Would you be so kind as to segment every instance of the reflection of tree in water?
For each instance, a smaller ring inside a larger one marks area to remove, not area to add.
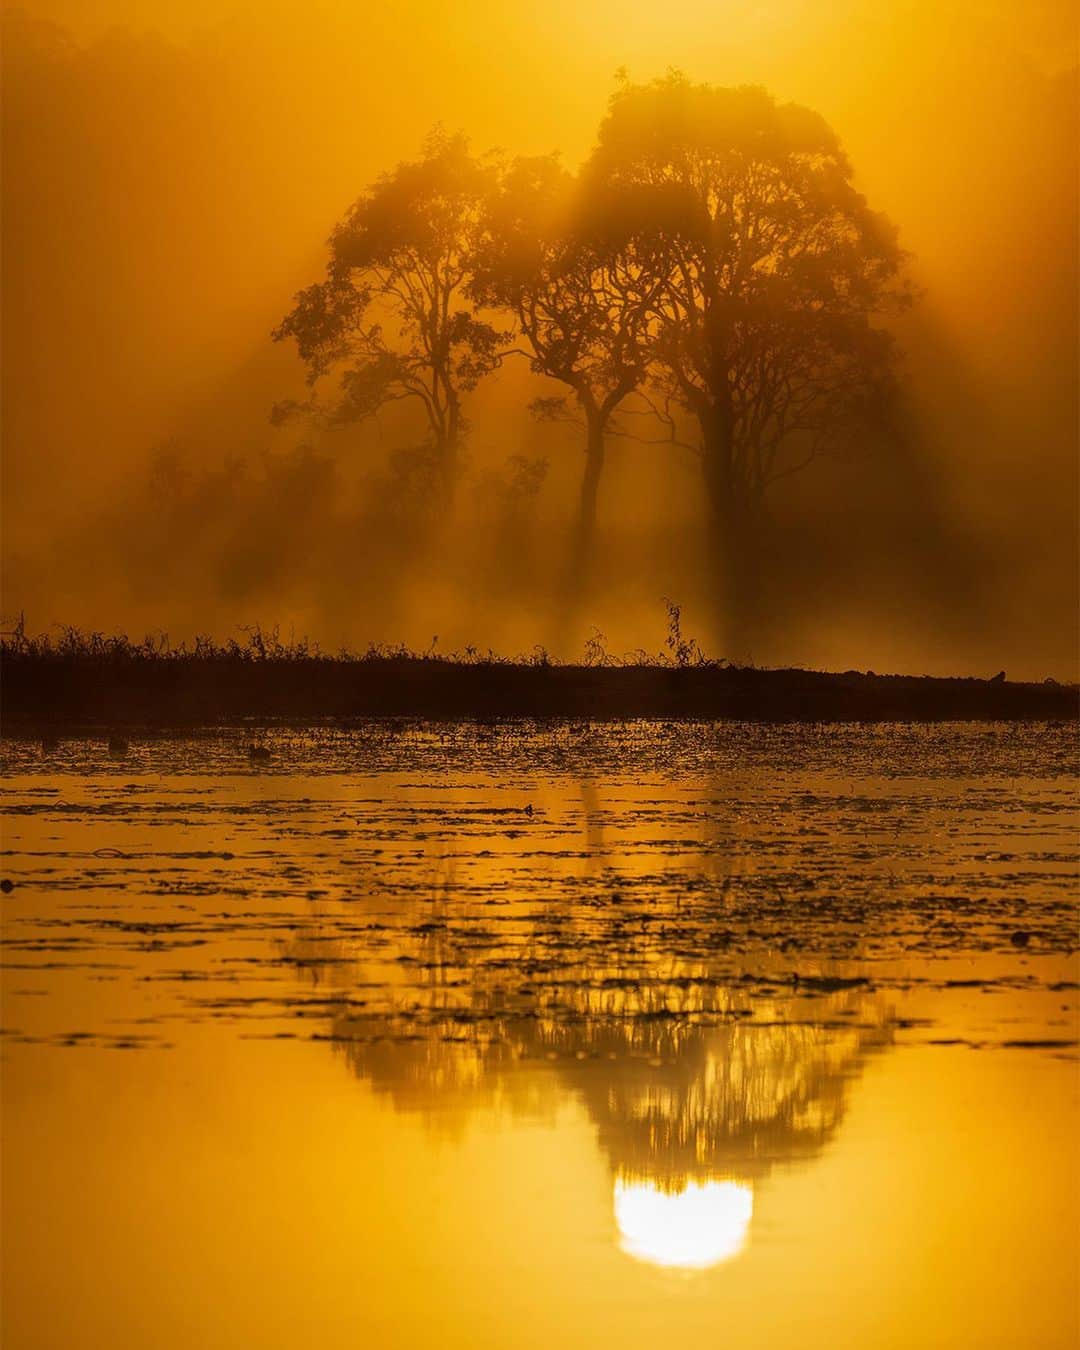
[[[744,1021],[712,1029],[696,1028],[663,1040],[652,1060],[617,1054],[597,1073],[575,1063],[564,1074],[578,1090],[598,1128],[600,1140],[615,1170],[624,1177],[649,1179],[677,1189],[689,1179],[720,1175],[751,1177],[776,1162],[810,1156],[822,1147],[841,1119],[847,1075],[857,1068],[872,1044],[881,1044],[880,1032],[827,1029],[810,1024],[751,1025]]]
[[[682,1269],[705,1268],[738,1254],[750,1233],[756,1184],[776,1165],[812,1159],[842,1122],[850,1082],[892,1037],[889,1010],[852,963],[866,936],[847,909],[808,886],[798,824],[736,771],[669,792],[662,784],[621,784],[605,804],[595,781],[581,783],[580,803],[516,807],[520,817],[478,830],[478,811],[456,810],[442,863],[424,851],[427,829],[395,870],[384,866],[364,908],[329,909],[287,953],[317,984],[304,1013],[329,1022],[321,1031],[361,1080],[439,1129],[460,1129],[480,1107],[553,1119],[569,1095],[587,1112],[611,1172],[614,1229],[620,1248],[637,1259]]]
[[[823,977],[799,987],[765,969],[734,979],[711,972],[709,961],[665,953],[654,938],[634,965],[604,963],[587,955],[585,967],[552,956],[550,927],[533,929],[512,958],[476,943],[469,931],[429,922],[395,934],[396,957],[416,969],[417,982],[360,1007],[346,995],[328,1002],[331,1038],[357,1076],[391,1097],[397,1107],[438,1118],[445,1107],[499,1103],[516,1112],[536,1112],[553,1107],[552,1083],[571,1090],[585,1104],[615,1175],[676,1191],[691,1181],[720,1176],[751,1181],[775,1163],[810,1158],[823,1147],[841,1120],[848,1083],[872,1053],[890,1042],[888,1011],[865,987]],[[316,976],[319,984],[349,982],[345,944]],[[564,950],[600,946],[563,925],[557,940]],[[551,1066],[543,1076],[520,1072],[529,1063]]]

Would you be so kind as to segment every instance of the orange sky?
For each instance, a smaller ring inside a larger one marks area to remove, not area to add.
[[[296,288],[316,276],[327,231],[370,177],[415,151],[434,121],[517,153],[560,149],[572,165],[587,152],[618,67],[643,80],[674,66],[714,84],[754,82],[822,112],[838,131],[871,202],[897,221],[927,295],[905,340],[917,395],[946,445],[935,468],[945,510],[1007,535],[1018,557],[1039,546],[1044,512],[1075,500],[1075,7],[1066,0],[957,2],[763,0],[757,4],[578,0],[531,7],[415,0],[381,6],[333,1],[26,0],[3,7],[9,30],[5,141],[5,548],[37,560],[63,525],[115,495],[117,483],[169,434],[254,448],[270,442],[265,407],[297,380],[296,360],[266,339]],[[1037,638],[1055,669],[1069,660],[1075,585],[1064,580],[1050,601],[1041,576]],[[52,77],[41,19],[61,25],[81,52]],[[1053,571],[1068,570],[1074,519],[1066,506]]]

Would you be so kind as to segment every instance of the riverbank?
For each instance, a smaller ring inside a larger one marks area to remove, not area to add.
[[[29,734],[76,727],[182,727],[224,725],[255,719],[301,722],[396,717],[437,719],[548,718],[558,717],[789,721],[1073,720],[1080,710],[1077,687],[1054,682],[1028,683],[978,679],[742,667],[707,661],[684,665],[656,662],[564,666],[546,661],[456,658],[378,651],[361,656],[329,656],[296,649],[252,653],[250,647],[210,647],[177,653],[118,642],[70,647],[5,643],[0,652],[0,716],[6,734]]]

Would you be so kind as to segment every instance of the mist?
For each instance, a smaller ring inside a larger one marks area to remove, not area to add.
[[[683,606],[684,623],[713,654],[770,664],[1074,679],[1077,653],[1077,79],[1075,17],[1068,5],[844,3],[829,9],[786,0],[719,22],[714,7],[687,3],[637,15],[605,0],[524,14],[410,1],[374,17],[348,5],[43,3],[5,9],[3,129],[3,613],[40,629],[56,623],[185,637],[260,623],[338,647],[385,643],[578,656],[591,635],[615,655],[660,645],[667,597]],[[785,481],[773,497],[757,615],[735,640],[714,600],[698,466],[688,452],[615,438],[608,447],[590,586],[568,615],[560,588],[581,474],[580,434],[530,417],[528,403],[560,391],[512,357],[471,393],[459,499],[449,520],[424,495],[416,425],[404,408],[340,429],[269,417],[275,402],[307,396],[296,350],[269,337],[299,291],[322,273],[330,231],[373,178],[416,155],[434,124],[467,134],[475,151],[560,155],[571,170],[589,156],[619,68],[646,82],[672,66],[713,85],[757,84],[824,115],[854,162],[856,186],[897,225],[920,300],[892,323],[902,350],[900,411],[886,433]]]

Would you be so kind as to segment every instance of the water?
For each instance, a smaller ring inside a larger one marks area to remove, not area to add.
[[[105,742],[6,743],[3,922],[4,1347],[567,1347],[726,1344],[753,1347],[1065,1347],[1077,1344],[1077,744],[1073,728],[1036,726],[793,727],[564,724],[532,729],[398,725],[269,735],[270,763],[252,765],[246,732],[134,742],[126,756],[110,756]]]

